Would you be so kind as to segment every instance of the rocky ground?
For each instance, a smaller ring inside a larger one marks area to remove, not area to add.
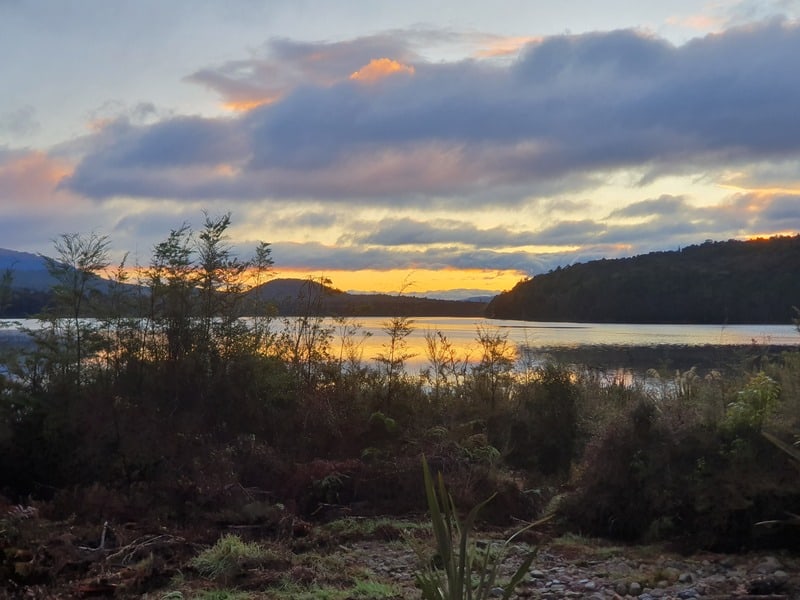
[[[554,599],[569,598],[584,598],[592,600],[625,599],[636,598],[640,600],[701,598],[706,599],[721,598],[800,598],[800,557],[787,554],[750,553],[737,555],[705,553],[683,556],[668,552],[657,546],[614,546],[602,541],[583,539],[571,536],[562,536],[541,543],[528,577],[517,589],[516,598]],[[373,542],[362,542],[347,548],[354,557],[361,557],[370,568],[401,584],[413,579],[415,555],[396,549],[385,550]],[[507,573],[516,567],[513,555],[522,555],[530,549],[527,545],[512,546]],[[406,587],[406,598],[420,597],[412,587]]]
[[[147,600],[224,598],[249,599],[284,599],[289,598],[349,600],[421,598],[413,582],[427,548],[430,552],[430,532],[423,523],[360,519],[343,520],[333,526],[293,522],[283,531],[266,531],[254,526],[235,529],[243,536],[268,546],[271,559],[247,564],[224,584],[206,579],[191,568],[191,559],[232,528],[200,527],[171,531],[163,527],[131,523],[108,528],[65,522],[50,522],[32,513],[1,522],[0,598],[136,598]],[[800,598],[800,556],[784,552],[730,554],[698,553],[686,556],[667,551],[661,546],[624,546],[552,531],[532,534],[508,547],[500,582],[510,574],[532,548],[538,553],[524,582],[517,588],[514,598],[586,598],[592,600],[624,599]],[[380,591],[347,591],[356,579],[372,581]],[[482,546],[502,540],[505,532],[484,532],[476,538]],[[235,590],[213,597],[212,589]],[[289,579],[299,587],[286,588]]]

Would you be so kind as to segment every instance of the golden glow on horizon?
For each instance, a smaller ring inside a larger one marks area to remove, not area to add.
[[[739,185],[728,183],[719,184],[722,188],[759,197],[768,196],[779,194],[796,195],[800,195],[800,188],[796,187],[777,186],[767,187],[747,187],[743,185]]]
[[[429,269],[404,269],[382,270],[371,269],[353,270],[326,270],[326,271],[278,268],[266,276],[262,275],[257,282],[253,274],[244,274],[240,283],[248,287],[269,282],[275,279],[322,279],[329,280],[331,286],[342,291],[371,292],[389,294],[416,294],[424,292],[464,289],[489,292],[494,293],[511,289],[521,280],[530,276],[526,273],[514,270],[448,269],[435,270]],[[124,270],[128,283],[147,282],[150,266],[137,266],[127,265]],[[108,268],[102,271],[104,277],[113,279],[118,272],[118,265],[112,263]]]
[[[413,75],[415,71],[414,67],[409,65],[405,65],[397,61],[387,58],[380,58],[378,59],[373,59],[365,66],[350,75],[350,79],[368,83],[372,83],[379,80],[394,74],[403,73]]]
[[[344,291],[376,292],[389,294],[401,292],[407,294],[433,291],[457,289],[484,290],[488,292],[495,292],[509,289],[528,276],[525,272],[513,270],[496,271],[492,270],[468,269],[461,270],[455,269],[432,270],[428,269],[362,270],[332,270],[322,271],[288,270],[279,268],[274,274],[274,278],[298,278],[302,279],[323,277],[331,280],[331,286]]]
[[[793,237],[799,235],[798,231],[780,231],[780,232],[749,234],[744,238],[746,241],[767,240],[773,237]]]

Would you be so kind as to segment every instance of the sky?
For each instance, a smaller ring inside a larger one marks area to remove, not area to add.
[[[326,276],[344,290],[467,295],[508,290],[518,281],[569,264],[678,248],[705,241],[797,234],[800,225],[800,0],[637,1],[533,0],[363,0],[0,0],[0,248],[48,254],[59,234],[92,232],[109,237],[117,261],[127,251],[129,263],[148,264],[152,247],[185,223],[198,230],[206,217],[231,213],[230,244],[246,259],[260,240],[271,243],[278,277]]]

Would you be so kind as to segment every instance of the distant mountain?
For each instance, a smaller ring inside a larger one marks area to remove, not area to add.
[[[490,292],[486,290],[472,289],[466,289],[461,288],[449,290],[436,290],[414,293],[415,296],[446,300],[454,300],[487,303],[500,291],[494,292]]]
[[[53,280],[48,273],[44,259],[35,254],[0,248],[0,274],[7,269],[11,269],[13,276],[13,287],[39,291],[47,291],[53,285]]]
[[[492,318],[557,321],[640,323],[705,323],[709,324],[758,323],[790,323],[795,313],[793,307],[800,307],[800,235],[747,241],[708,242],[676,251],[651,253],[630,258],[594,261],[561,268],[519,283],[512,290],[498,295],[488,305],[486,315]]]
[[[286,316],[302,314],[312,314],[336,316],[448,316],[481,317],[487,303],[448,300],[379,294],[351,294],[314,281],[295,279],[275,279],[253,289],[249,293],[259,299],[271,302],[277,307],[279,314]]]
[[[47,269],[46,261],[39,255],[5,249],[0,249],[0,277],[8,271],[11,275],[11,285],[10,294],[0,289],[0,318],[14,318],[27,317],[41,313],[50,302],[52,298],[52,287],[57,283]],[[92,283],[93,288],[103,293],[109,291],[110,281],[101,278]],[[122,284],[133,289],[137,287],[133,284]]]
[[[493,292],[480,289],[474,289],[457,288],[448,290],[434,290],[415,292],[410,292],[406,295],[423,298],[442,300],[451,300],[477,302],[488,303],[499,291]],[[381,295],[381,292],[372,291],[350,290],[347,292],[354,295]]]
[[[5,249],[0,249],[0,278],[7,273],[11,273],[11,285],[9,290],[0,284],[0,317],[11,318],[24,317],[41,312],[48,302],[50,297],[49,291],[53,282],[47,270],[43,259],[38,255]]]

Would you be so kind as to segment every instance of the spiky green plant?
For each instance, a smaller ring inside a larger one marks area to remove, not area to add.
[[[503,543],[499,552],[492,552],[490,546],[480,551],[472,538],[476,520],[481,509],[493,499],[494,495],[472,508],[463,522],[459,519],[453,500],[447,490],[440,472],[435,482],[424,456],[422,460],[425,491],[434,534],[438,566],[430,563],[416,574],[416,582],[421,591],[424,600],[486,600],[497,587],[503,590],[502,599],[508,600],[516,587],[524,578],[535,556],[535,552],[529,553],[509,581],[503,585],[497,585],[498,571],[510,543],[522,532],[542,522],[535,522],[518,531]]]

